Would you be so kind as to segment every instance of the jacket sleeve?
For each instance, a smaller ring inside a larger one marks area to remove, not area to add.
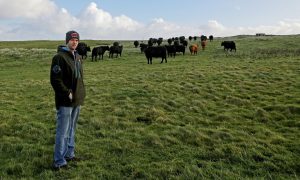
[[[62,96],[68,96],[71,91],[68,87],[64,84],[63,79],[64,61],[61,56],[57,55],[53,57],[51,66],[50,75],[50,81],[53,88],[55,92],[61,95]]]

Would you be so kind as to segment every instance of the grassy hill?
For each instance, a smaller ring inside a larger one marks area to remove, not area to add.
[[[70,163],[71,169],[55,172],[51,170],[53,156],[55,127],[55,115],[54,94],[49,81],[50,64],[57,46],[64,41],[42,41],[0,42],[0,162],[0,179],[118,179],[242,179],[246,178],[287,179],[299,179],[300,172],[300,36],[270,36],[264,37],[238,36],[217,39],[213,42],[209,42],[205,51],[201,51],[195,56],[188,53],[168,59],[168,63],[160,64],[160,59],[154,59],[152,65],[148,65],[145,57],[138,48],[133,48],[133,41],[122,41],[124,48],[122,57],[109,59],[106,53],[103,61],[91,62],[91,57],[84,61],[85,81],[87,95],[77,127],[76,145],[77,155],[86,159],[77,163]],[[235,40],[237,47],[237,53],[225,53],[220,45],[224,39]],[[112,41],[104,41],[86,40],[91,47],[102,44],[112,44]]]

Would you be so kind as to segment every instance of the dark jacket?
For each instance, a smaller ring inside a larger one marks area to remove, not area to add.
[[[53,88],[55,92],[55,102],[57,110],[59,106],[74,107],[79,105],[83,105],[85,96],[85,89],[83,81],[83,73],[82,62],[80,57],[76,51],[75,56],[65,47],[58,49],[58,53],[53,57],[52,62],[50,73],[50,81]],[[72,92],[73,97],[72,101],[69,97],[70,92]]]

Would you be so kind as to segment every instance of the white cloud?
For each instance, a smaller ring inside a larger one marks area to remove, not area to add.
[[[20,2],[20,0],[0,0],[0,18],[31,18],[35,19],[42,16],[46,16],[50,13],[51,14],[55,11],[57,7],[56,6],[52,1],[46,0],[28,0]]]
[[[192,35],[199,34],[199,29],[194,27],[185,26],[181,26],[171,22],[166,21],[162,18],[155,18],[157,19],[153,19],[149,24],[145,25],[143,32],[144,32],[143,37],[145,39],[147,39],[151,37],[156,38],[162,37],[164,38],[168,38],[182,36],[187,36]]]
[[[59,8],[51,0],[28,0],[20,6],[20,0],[0,0],[0,18],[5,20],[0,25],[0,40],[24,40],[47,39],[64,39],[65,33],[69,30],[73,29],[78,31],[83,39],[111,39],[118,40],[133,39],[131,40],[146,39],[153,37],[157,38],[160,37],[166,38],[180,36],[198,36],[202,35],[227,36],[243,34],[254,34],[258,32],[269,34],[300,34],[300,19],[285,19],[272,26],[267,26],[263,25],[255,27],[229,27],[216,20],[210,20],[205,24],[194,26],[179,25],[173,22],[169,22],[162,18],[158,17],[145,24],[137,21],[125,15],[113,16],[99,7],[93,2],[83,9],[81,13],[76,16],[69,13],[67,9]]]
[[[277,23],[279,24],[272,26],[266,26],[262,25],[257,27],[251,27],[246,29],[246,31],[249,31],[254,33],[257,32],[263,32],[267,34],[279,34],[283,35],[292,34],[299,34],[300,32],[300,19],[298,20],[291,21],[287,20],[283,20]]]
[[[122,15],[114,17],[109,13],[97,7],[97,3],[91,3],[79,16],[80,25],[76,28],[80,31],[84,32],[87,39],[129,39],[134,37],[135,31],[143,27],[142,24],[130,18],[125,15]]]
[[[281,21],[274,25],[270,26],[262,25],[254,27],[227,27],[220,23],[215,20],[210,20],[207,25],[200,26],[200,30],[201,29],[208,34],[213,34],[217,36],[228,36],[244,34],[248,34],[253,35],[257,33],[262,33],[278,35],[299,34],[300,32],[300,19],[297,20],[295,19],[291,20],[285,20]]]

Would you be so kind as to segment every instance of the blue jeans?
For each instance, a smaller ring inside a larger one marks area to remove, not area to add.
[[[75,136],[76,124],[79,116],[80,110],[80,106],[72,107],[65,107],[61,106],[57,111],[57,115],[56,134],[55,140],[54,157],[54,165],[57,167],[67,164],[65,158],[70,158],[75,157],[74,149],[75,147]]]

